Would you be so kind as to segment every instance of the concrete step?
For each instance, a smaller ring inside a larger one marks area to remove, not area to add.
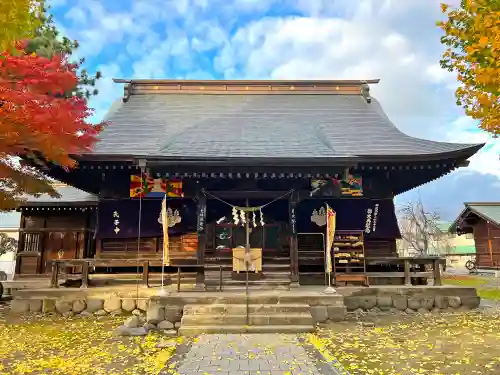
[[[215,304],[209,305],[189,304],[184,306],[184,315],[188,315],[209,314],[207,315],[216,314],[246,314],[247,304]],[[310,309],[309,304],[293,303],[288,304],[249,304],[248,309],[250,314],[269,314],[300,313],[308,313]]]
[[[249,314],[248,319],[248,324],[256,326],[279,325],[296,325],[300,326],[309,325],[314,325],[314,322],[310,313],[288,313],[286,314],[274,314],[270,315],[260,314]],[[182,327],[193,326],[220,325],[225,326],[227,325],[231,326],[247,324],[247,318],[246,314],[232,315],[234,314],[212,315],[183,315],[181,322]]]
[[[308,333],[316,331],[313,325],[297,326],[299,325],[286,325],[280,326],[276,325],[254,326],[248,325],[236,325],[232,326],[226,325],[223,326],[209,325],[203,326],[181,326],[179,329],[179,335],[184,336],[195,336],[201,334],[215,334],[238,333],[282,333],[286,334],[303,333]]]

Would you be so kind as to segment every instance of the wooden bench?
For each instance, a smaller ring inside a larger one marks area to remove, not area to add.
[[[442,285],[440,265],[446,265],[446,259],[439,257],[367,257],[366,260],[367,264],[375,264],[379,265],[383,264],[398,265],[404,265],[404,272],[387,272],[367,273],[368,280],[371,278],[404,278],[404,285],[408,286],[412,285],[411,280],[413,278],[428,278],[432,277],[434,281],[434,285],[438,286]],[[423,266],[431,264],[432,266],[432,272],[422,271],[411,271],[412,266]]]

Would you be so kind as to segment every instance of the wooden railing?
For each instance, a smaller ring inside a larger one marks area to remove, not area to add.
[[[433,277],[434,285],[438,286],[442,285],[440,265],[446,266],[446,259],[441,257],[366,257],[366,265],[403,265],[404,272],[380,272],[376,273],[370,272],[366,274],[368,278],[382,278],[399,277],[404,278],[404,285],[411,285],[411,278],[426,278]],[[424,269],[426,265],[432,265],[432,272],[428,272]],[[418,266],[418,270],[414,269]]]
[[[90,269],[93,267],[113,267],[117,268],[124,267],[134,267],[132,266],[142,267],[142,284],[148,288],[150,279],[149,275],[150,267],[154,264],[158,264],[161,268],[161,261],[148,259],[138,259],[85,259],[63,260],[53,260],[50,284],[51,289],[59,287],[59,278],[60,272],[63,267],[81,267],[81,287],[86,289],[89,285],[89,279]],[[170,267],[177,268],[177,291],[179,292],[181,288],[182,268],[194,268],[200,270],[209,266],[201,265],[179,265],[173,265]],[[216,266],[216,267],[220,268],[220,281],[219,290],[222,291],[222,267]]]
[[[402,265],[404,272],[368,272],[363,274],[368,280],[371,278],[390,278],[395,277],[404,278],[404,285],[411,285],[411,278],[433,278],[435,286],[442,286],[440,265],[445,265],[446,259],[439,257],[366,257],[366,265]],[[81,287],[86,289],[89,285],[89,275],[91,267],[142,267],[142,284],[149,288],[149,275],[150,267],[154,264],[161,266],[161,261],[148,259],[142,259],[86,259],[64,260],[56,260],[52,261],[52,269],[50,286],[56,289],[59,285],[59,278],[60,270],[64,267],[81,267]],[[182,268],[196,268],[199,271],[207,269],[218,269],[219,273],[219,291],[223,291],[223,272],[224,266],[213,265],[174,265],[170,267],[177,268],[177,291],[181,291]],[[425,270],[425,265],[432,265],[432,273]]]

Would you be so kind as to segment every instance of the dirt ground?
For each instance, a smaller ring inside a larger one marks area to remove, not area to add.
[[[32,374],[79,375],[117,375],[121,374],[140,375],[158,374],[175,350],[175,340],[166,340],[152,333],[146,337],[118,337],[113,335],[114,328],[123,323],[124,317],[107,318],[82,318],[78,317],[65,319],[57,316],[48,316],[34,315],[24,318],[16,317],[7,314],[8,309],[6,302],[0,302],[0,374],[5,375]],[[164,348],[155,347],[161,341]]]
[[[399,315],[389,315],[380,317],[364,316],[359,322],[353,321],[332,325],[320,331],[317,336],[321,346],[337,359],[351,375],[379,374],[388,375],[449,375],[500,374],[500,314],[496,311],[482,311],[484,312]]]

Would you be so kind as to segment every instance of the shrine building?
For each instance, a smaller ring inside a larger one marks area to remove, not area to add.
[[[176,265],[195,272],[197,283],[208,287],[218,281],[217,267],[224,267],[224,281],[228,286],[241,284],[241,258],[248,240],[252,256],[252,283],[287,288],[293,285],[324,283],[327,207],[335,212],[335,236],[332,248],[334,277],[338,280],[363,282],[367,274],[391,269],[381,258],[397,257],[396,241],[400,236],[393,197],[468,165],[468,159],[484,145],[445,143],[416,138],[402,133],[390,120],[377,100],[370,96],[369,86],[379,80],[279,81],[257,81],[116,80],[116,84],[124,84],[124,98],[113,105],[106,119],[108,123],[92,153],[73,155],[79,165],[69,172],[52,165],[46,173],[65,184],[57,187],[63,197],[59,200],[45,197],[30,200],[23,205],[17,268],[17,275],[49,273],[52,259],[109,259],[107,267],[96,267],[95,273],[132,272],[138,267],[121,264],[125,260],[149,261],[151,272],[159,272],[162,264],[163,238],[161,213],[162,199],[167,194],[170,267],[165,270],[170,273]]]

